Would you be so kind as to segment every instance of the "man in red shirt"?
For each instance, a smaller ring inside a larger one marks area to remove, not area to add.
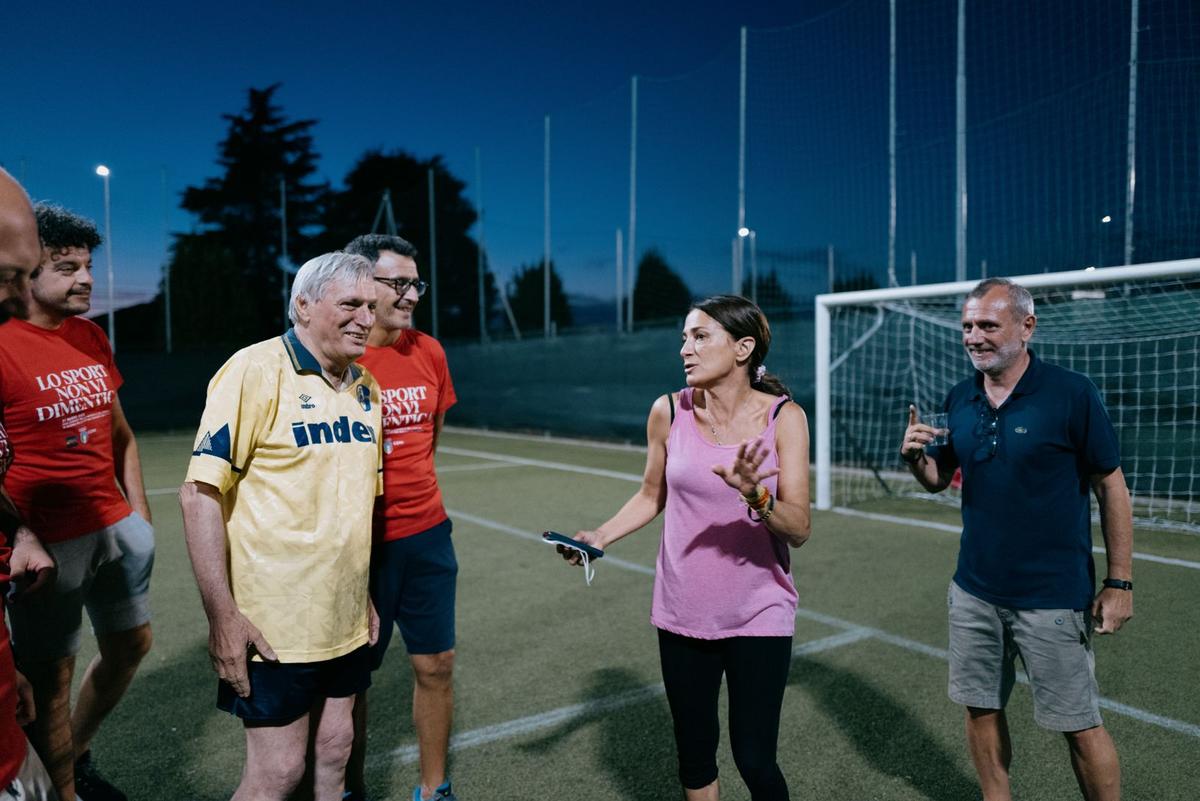
[[[29,529],[22,525],[20,515],[3,489],[3,481],[12,461],[12,450],[5,427],[0,422],[0,800],[57,801],[57,794],[35,751],[29,747],[21,727],[33,722],[35,711],[30,684],[16,670],[4,616],[4,609],[11,581],[16,583],[14,599],[50,584],[54,571],[54,563]],[[38,264],[41,256],[36,223],[28,198],[15,180],[0,167],[0,324],[11,317],[27,317],[29,302],[29,277]]]
[[[396,236],[364,235],[347,244],[346,251],[372,260],[379,291],[376,319],[361,362],[380,384],[383,408],[384,494],[376,505],[370,591],[380,617],[380,636],[374,650],[374,668],[380,666],[394,627],[398,625],[408,651],[414,676],[413,718],[418,741],[420,781],[413,793],[413,800],[456,800],[445,770],[453,710],[454,616],[457,564],[451,539],[451,523],[444,508],[434,466],[434,454],[445,411],[457,401],[443,349],[437,340],[413,328],[413,312],[428,285],[418,277],[415,247]],[[363,773],[366,737],[366,696],[364,692],[357,699],[355,745],[347,771],[347,799],[365,799]]]
[[[32,274],[29,320],[12,319],[0,327],[0,398],[15,457],[5,485],[23,518],[49,548],[59,567],[54,589],[9,610],[20,667],[32,684],[38,716],[28,733],[62,797],[84,801],[125,801],[125,795],[96,774],[88,746],[104,718],[121,699],[151,642],[147,588],[155,550],[136,443],[116,394],[122,380],[102,329],[80,316],[89,310],[92,285],[91,252],[101,241],[94,224],[63,209],[39,204],[34,210],[42,246],[41,261]],[[73,713],[70,694],[85,604],[100,650],[86,671]]]

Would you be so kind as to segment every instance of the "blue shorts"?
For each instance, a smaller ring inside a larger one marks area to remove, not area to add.
[[[81,647],[82,611],[86,606],[94,634],[100,636],[128,631],[150,622],[148,589],[155,556],[154,529],[135,511],[111,525],[70,540],[46,544],[46,548],[58,565],[55,585],[9,606],[13,641],[25,661],[47,661],[75,655]]]
[[[380,618],[380,632],[378,641],[372,650],[373,660],[372,669],[377,669],[382,662],[394,628],[397,624],[409,654],[436,654],[451,650],[455,642],[455,597],[458,566],[451,538],[452,522],[448,519],[426,531],[396,540],[377,543],[372,552],[370,583],[371,595]]]
[[[247,663],[251,693],[247,698],[238,697],[228,682],[218,681],[218,708],[250,723],[284,725],[308,713],[319,698],[346,698],[364,691],[370,686],[370,662],[369,647],[364,645],[347,654],[333,659],[308,663],[288,663],[253,661]]]

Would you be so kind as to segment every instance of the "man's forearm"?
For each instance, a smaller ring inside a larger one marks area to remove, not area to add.
[[[1102,534],[1105,541],[1108,577],[1118,579],[1131,580],[1133,532],[1131,502],[1122,471],[1118,469],[1094,484],[1100,512]]]
[[[180,501],[183,512],[185,538],[188,552],[205,611],[210,620],[237,609],[230,588],[226,569],[227,557],[227,533],[219,498],[202,491],[192,482],[186,482],[180,490]]]

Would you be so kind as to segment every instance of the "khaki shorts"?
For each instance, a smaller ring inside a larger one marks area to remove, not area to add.
[[[951,582],[948,593],[950,655],[949,695],[952,700],[966,706],[985,709],[1004,709],[1015,681],[1015,656],[1020,656],[1032,690],[1035,721],[1045,729],[1065,732],[1078,731],[1102,725],[1092,646],[1092,622],[1089,610],[1030,610],[999,607],[975,597]]]
[[[71,540],[47,544],[47,549],[57,562],[58,572],[54,586],[10,604],[8,609],[12,625],[12,641],[21,661],[47,661],[75,655],[81,646],[82,610],[86,606],[94,633],[100,635],[131,630],[150,621],[148,590],[155,552],[153,528],[136,512],[113,524]]]

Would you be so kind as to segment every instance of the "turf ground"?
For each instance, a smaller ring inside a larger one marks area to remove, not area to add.
[[[459,558],[457,698],[452,776],[463,801],[502,801],[528,798],[653,799],[678,797],[669,714],[661,690],[654,633],[648,619],[659,522],[617,544],[600,564],[591,588],[535,535],[546,528],[569,532],[601,523],[636,488],[643,456],[635,449],[454,431],[445,434],[438,462]],[[957,549],[956,510],[907,500],[814,515],[812,539],[797,553],[793,565],[801,600],[790,681],[784,701],[779,758],[795,799],[934,799],[950,801],[979,797],[962,740],[960,710],[945,698],[945,596]],[[134,799],[228,799],[242,768],[243,742],[240,724],[214,707],[215,681],[206,656],[207,629],[188,564],[175,491],[184,474],[192,436],[139,437],[158,536],[158,556],[152,588],[156,643],[127,697],[103,728],[93,749],[102,769]],[[1195,801],[1200,795],[1200,694],[1195,690],[1200,652],[1195,598],[1200,590],[1200,537],[1159,531],[1137,532],[1137,617],[1117,636],[1097,639],[1098,671],[1107,722],[1121,752],[1126,799]],[[372,799],[409,799],[416,773],[409,673],[402,647],[394,644],[372,690],[368,780]],[[1010,704],[1016,798],[1068,800],[1078,796],[1061,737],[1034,726],[1028,689],[1019,685]],[[724,799],[747,799],[724,741],[720,757]]]

